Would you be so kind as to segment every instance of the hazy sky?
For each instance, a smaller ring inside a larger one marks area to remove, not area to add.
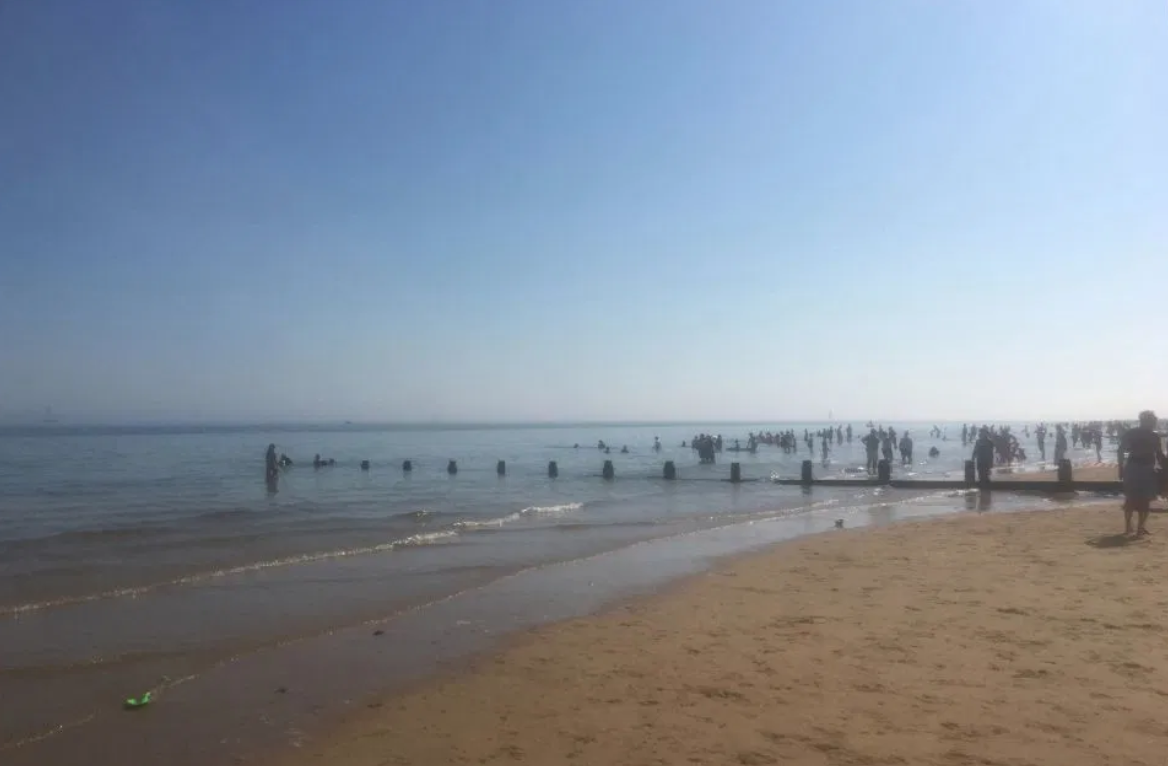
[[[1144,406],[1168,410],[1168,177],[1168,6],[1159,0],[1006,1],[550,0],[271,0],[196,2],[153,0],[0,2],[0,419],[52,408],[61,420],[495,420],[650,419],[935,418],[1133,417]]]

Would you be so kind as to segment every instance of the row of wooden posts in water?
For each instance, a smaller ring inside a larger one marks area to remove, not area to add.
[[[663,478],[667,480],[674,480],[678,478],[676,464],[673,460],[664,462],[663,471]],[[736,483],[744,481],[755,481],[751,479],[743,479],[741,475],[741,464],[737,462],[730,463],[731,474],[728,481]],[[615,469],[612,460],[605,460],[602,467],[600,476],[607,480],[615,480]],[[557,461],[549,461],[547,468],[547,475],[551,478],[557,478],[559,474]],[[451,475],[456,475],[458,471],[457,460],[449,460],[446,472]],[[496,469],[499,476],[505,476],[507,471],[506,461],[498,460]],[[402,470],[407,473],[412,471],[413,467],[412,461],[406,459],[402,465]]]
[[[1118,491],[1122,488],[1121,481],[1074,481],[1071,460],[1063,459],[1057,463],[1057,474],[1054,481],[1016,479],[979,482],[974,461],[965,461],[963,478],[959,480],[943,479],[896,479],[892,477],[891,463],[887,460],[879,460],[875,477],[860,478],[814,478],[813,460],[803,460],[800,475],[799,479],[775,479],[775,483],[784,485],[813,486],[889,486],[895,488],[946,489],[964,489],[993,486],[1003,489],[1026,491]],[[743,479],[740,462],[731,462],[729,479],[722,479],[731,483],[751,482],[758,479]],[[676,481],[679,477],[675,462],[671,460],[663,464],[662,479]],[[607,480],[615,480],[614,461],[604,460],[599,477]],[[547,468],[548,478],[557,478],[559,474],[557,461],[549,461]],[[446,473],[454,476],[459,472],[456,460],[449,460]],[[506,476],[507,462],[500,459],[497,464],[497,475]],[[409,473],[413,468],[412,461],[407,460],[402,463],[402,470]]]

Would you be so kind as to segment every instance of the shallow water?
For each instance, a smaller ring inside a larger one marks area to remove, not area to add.
[[[607,598],[690,571],[712,556],[827,528],[836,516],[863,523],[966,509],[975,501],[961,493],[923,494],[868,488],[817,488],[810,493],[764,481],[774,475],[795,476],[807,450],[791,455],[763,445],[755,455],[723,453],[717,466],[699,466],[693,452],[678,445],[702,430],[744,440],[748,431],[817,428],[815,424],[760,424],[753,426],[644,426],[445,429],[102,429],[0,433],[0,685],[0,747],[24,757],[83,738],[127,696],[192,678],[165,696],[213,709],[207,693],[223,674],[277,679],[294,652],[349,658],[313,682],[316,702],[283,702],[282,725],[264,730],[281,743],[341,677],[351,692],[371,693],[443,654],[430,646],[453,620],[481,627],[453,644],[472,648],[485,635],[587,610]],[[928,425],[911,424],[918,463],[895,473],[928,476],[959,475],[968,452],[957,439],[929,440]],[[379,660],[339,638],[357,631],[363,647],[368,623],[389,620],[406,647]],[[269,441],[297,461],[271,495],[262,482],[263,451]],[[841,444],[818,474],[843,475],[862,464],[862,446]],[[160,737],[148,754],[173,760],[174,730],[151,727]],[[668,483],[659,477],[664,460],[676,460],[681,480]],[[727,484],[729,460],[741,461],[745,484]],[[234,696],[270,700],[271,690],[261,684]],[[604,459],[613,460],[617,479],[608,483],[597,476]],[[1008,509],[1035,501],[999,496],[994,508]],[[318,451],[338,464],[314,471],[310,459]],[[359,670],[387,662],[374,681]],[[595,448],[600,438],[618,448],[606,456]],[[942,452],[934,462],[921,459],[934,443]],[[559,463],[558,479],[546,475],[549,459]],[[496,460],[507,460],[507,476],[496,475]],[[203,709],[199,718],[211,727],[216,716]],[[240,742],[266,739],[249,729]],[[445,472],[450,459],[458,460],[457,476]],[[400,470],[405,458],[415,463],[411,474]],[[245,707],[232,725],[252,719]]]

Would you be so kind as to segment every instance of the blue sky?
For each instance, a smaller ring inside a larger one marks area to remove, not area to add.
[[[194,2],[43,0],[0,5],[0,419],[52,408],[64,420],[551,420],[852,418],[1131,417],[1144,406],[1168,411],[1168,343],[1161,338],[1168,272],[1168,7],[1151,2],[647,0],[469,2],[365,0]]]

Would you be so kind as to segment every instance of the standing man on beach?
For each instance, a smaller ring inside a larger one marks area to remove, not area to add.
[[[1162,491],[1158,470],[1164,467],[1166,460],[1160,437],[1156,430],[1158,419],[1153,411],[1148,410],[1139,413],[1139,426],[1125,432],[1120,442],[1117,458],[1125,499],[1123,506],[1126,535],[1132,535],[1133,514],[1138,513],[1138,526],[1134,533],[1141,538],[1149,535],[1146,525],[1150,511],[1150,504]]]

